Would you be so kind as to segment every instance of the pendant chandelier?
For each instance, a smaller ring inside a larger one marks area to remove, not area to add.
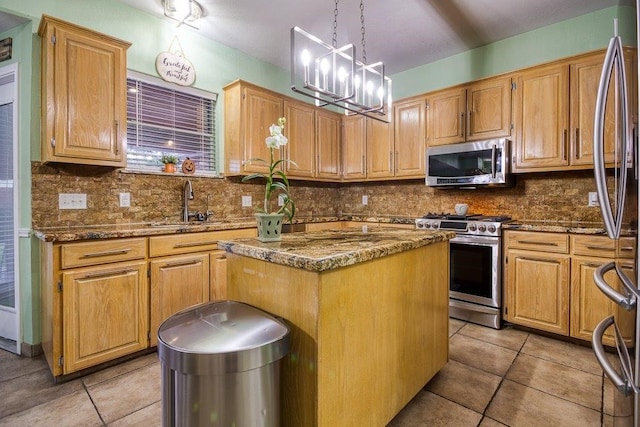
[[[353,44],[337,47],[337,32],[338,0],[335,1],[332,44],[325,43],[317,37],[296,26],[291,29],[291,87],[293,91],[314,98],[318,107],[334,106],[344,109],[346,115],[358,114],[387,122],[392,101],[391,92],[392,80],[385,75],[383,62],[368,64],[366,58],[364,12],[363,0],[360,0],[362,45],[362,61],[356,59],[356,50]]]

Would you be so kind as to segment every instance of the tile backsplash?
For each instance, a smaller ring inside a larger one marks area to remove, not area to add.
[[[190,211],[213,211],[213,219],[251,218],[264,195],[264,186],[259,183],[240,183],[238,178],[217,179],[158,173],[147,174],[127,172],[105,168],[74,165],[52,165],[33,162],[32,167],[32,211],[33,227],[89,225],[164,221],[173,222],[182,220],[183,186],[187,179],[191,179],[195,199],[190,201]],[[428,212],[453,212],[454,203],[468,203],[470,213],[511,215],[514,219],[600,222],[600,209],[587,206],[588,193],[596,188],[591,171],[578,171],[537,174],[517,175],[515,187],[468,190],[443,190],[426,187],[423,180],[370,182],[348,184],[305,182],[292,182],[292,196],[296,202],[298,219],[323,216],[354,215],[394,217],[418,217]],[[58,193],[85,193],[87,197],[87,210],[59,210],[58,205]],[[124,208],[119,205],[119,193],[130,193],[131,206]],[[253,202],[252,207],[241,207],[243,195],[251,195]],[[367,196],[367,205],[362,204],[363,195]]]

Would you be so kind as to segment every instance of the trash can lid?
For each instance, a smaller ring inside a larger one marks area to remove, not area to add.
[[[162,323],[158,332],[158,337],[161,343],[172,349],[189,353],[203,353],[210,354],[238,352],[264,346],[280,340],[290,332],[287,325],[270,314],[247,304],[234,301],[216,301],[199,305],[173,315]]]

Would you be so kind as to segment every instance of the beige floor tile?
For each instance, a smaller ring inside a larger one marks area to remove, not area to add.
[[[154,363],[120,376],[108,380],[87,388],[90,395],[101,416],[106,423],[112,422],[148,406],[160,400],[161,396],[161,386],[160,363]]]
[[[47,367],[40,370],[23,375],[7,381],[0,382],[0,396],[2,396],[2,404],[0,404],[0,418],[10,415],[75,392],[83,389],[80,380],[74,380],[60,384],[55,384]]]
[[[519,354],[507,374],[506,378],[521,384],[596,410],[600,411],[602,403],[602,376],[592,374],[560,364],[524,354]]]
[[[633,415],[633,395],[631,395],[626,397],[616,389],[609,379],[605,375],[604,382],[603,413],[609,415],[619,417],[621,417]]]
[[[95,385],[99,383],[133,371],[142,367],[159,362],[157,352],[154,352],[116,365],[82,377],[82,382],[88,387]]]
[[[575,344],[533,334],[530,334],[521,352],[527,354],[585,371],[594,374],[601,374],[602,370],[597,361],[591,348]]]
[[[109,424],[110,427],[144,427],[161,426],[162,422],[162,402],[159,401],[126,416]]]
[[[30,358],[17,355],[4,350],[0,350],[0,381],[6,381],[17,377],[23,375],[44,369],[49,369],[46,360],[43,355],[34,358]]]
[[[462,427],[474,427],[478,425],[482,415],[455,403],[427,391],[423,390],[407,404],[405,408],[389,423],[387,427],[419,427],[423,426],[427,427],[447,427],[451,426]]]
[[[486,412],[486,415],[493,419],[510,426],[529,427],[547,426],[580,427],[600,425],[600,412],[585,407],[565,400],[556,398],[548,394],[535,389],[518,384],[509,380],[504,380]]]
[[[521,349],[525,342],[529,334],[529,333],[507,326],[500,330],[469,323],[460,329],[459,333],[468,336],[517,351]]]
[[[502,376],[506,373],[518,353],[516,351],[502,347],[466,336],[457,334],[450,338],[450,359],[498,375]]]
[[[464,326],[465,326],[466,322],[453,318],[449,318],[449,337],[450,337],[456,333]]]
[[[482,413],[486,408],[501,381],[501,377],[486,372],[463,364],[451,359],[427,385],[426,389],[440,396],[471,409],[477,412]]]
[[[0,426],[14,426],[47,427],[54,426],[58,427],[75,426],[101,426],[103,424],[99,417],[97,412],[85,390],[81,390],[76,392],[42,404],[25,411],[17,413],[5,418],[0,419]]]
[[[503,427],[506,425],[497,421],[485,416],[482,420],[478,427]]]

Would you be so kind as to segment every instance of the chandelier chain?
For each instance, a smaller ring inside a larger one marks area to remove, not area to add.
[[[333,29],[333,33],[332,44],[335,49],[337,46],[337,28],[338,8],[338,4],[339,0],[335,0],[334,16]]]
[[[364,13],[364,9],[363,0],[360,1],[361,20],[361,24],[362,46],[362,58],[363,64],[367,64],[366,58],[365,37],[365,26]]]

